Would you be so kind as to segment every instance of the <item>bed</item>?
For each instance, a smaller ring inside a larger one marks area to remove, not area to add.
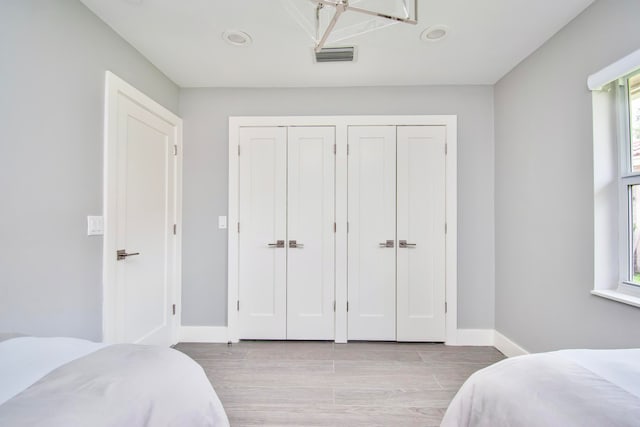
[[[71,338],[41,338],[0,335],[0,426],[132,426],[229,426],[225,412],[202,368],[187,356],[170,348],[126,344],[108,345]]]
[[[442,421],[441,427],[473,426],[478,427],[522,426],[541,427],[560,426],[565,427],[578,426],[582,427],[593,426],[640,426],[640,349],[624,350],[568,350],[516,357],[504,360],[473,374],[463,385],[452,401]]]

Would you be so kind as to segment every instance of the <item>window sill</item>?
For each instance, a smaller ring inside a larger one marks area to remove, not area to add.
[[[622,303],[640,308],[640,296],[634,296],[627,293],[621,292],[617,290],[592,290],[591,294],[608,299]]]

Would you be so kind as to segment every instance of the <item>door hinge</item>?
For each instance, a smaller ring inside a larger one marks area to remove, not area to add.
[[[347,155],[350,155],[350,144],[347,144]]]
[[[172,307],[172,313],[175,317],[176,313],[176,304],[173,304]]]
[[[445,301],[445,313],[449,312],[448,311],[447,301],[446,303]]]
[[[176,235],[177,235],[177,224],[173,224],[173,234]]]
[[[335,156],[337,153],[337,144],[334,144],[333,147],[333,152]]]
[[[237,226],[237,232],[240,233],[240,224],[238,221]]]
[[[347,300],[346,305],[346,311],[349,312],[349,303]]]
[[[347,233],[349,233],[350,229],[350,224],[348,221],[346,225]]]
[[[178,154],[178,146],[176,145],[173,146],[174,150],[174,156],[177,156]]]
[[[238,156],[240,156],[241,149],[239,144],[237,148]]]
[[[448,229],[447,222],[446,224],[445,222],[444,229],[446,235],[448,231]]]
[[[237,301],[237,311],[239,311],[240,305],[240,303],[238,299]]]
[[[448,144],[445,144],[445,148],[444,152],[445,150],[445,155],[449,154],[448,153]]]
[[[334,228],[333,226],[334,230],[334,234],[335,233],[337,232],[337,224],[338,223],[334,222]]]
[[[336,302],[334,299],[333,306],[333,311],[336,312]]]

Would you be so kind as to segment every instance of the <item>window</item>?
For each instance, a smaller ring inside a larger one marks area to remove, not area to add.
[[[619,80],[618,103],[619,130],[618,134],[619,150],[622,154],[621,159],[620,177],[621,193],[621,233],[625,246],[624,257],[622,263],[621,282],[640,288],[640,71]]]
[[[593,74],[588,78],[587,85],[592,92],[593,108],[594,237],[594,286],[592,294],[640,308],[640,49]]]
[[[627,92],[629,111],[630,135],[632,162],[631,168],[633,172],[640,172],[640,73],[636,73],[627,79]]]

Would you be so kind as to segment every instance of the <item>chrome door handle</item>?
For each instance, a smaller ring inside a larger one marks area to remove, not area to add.
[[[285,241],[283,240],[277,240],[276,243],[271,243],[267,245],[270,248],[284,248],[285,246]]]
[[[407,243],[407,241],[405,240],[399,240],[399,248],[414,248],[418,245],[417,244],[411,243]]]
[[[305,244],[299,243],[298,244],[296,240],[290,240],[289,243],[289,248],[303,248]]]
[[[380,247],[385,248],[394,248],[394,240],[386,240],[388,241],[379,244]]]
[[[120,249],[122,250],[117,250],[117,260],[125,260],[127,257],[132,256],[136,256],[141,254],[139,252],[133,253],[126,253],[126,250],[124,249]]]

